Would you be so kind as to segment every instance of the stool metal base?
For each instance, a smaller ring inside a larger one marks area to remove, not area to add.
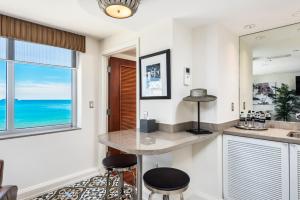
[[[110,175],[114,172],[116,172],[119,177],[118,192],[118,198],[123,199],[125,199],[126,198],[124,194],[124,177],[123,173],[126,172],[131,172],[134,168],[135,170],[135,166],[131,166],[133,167],[124,168],[120,168],[106,169],[107,171],[107,182],[106,189],[105,200],[108,200],[109,188],[109,181]],[[134,193],[136,193],[136,190],[134,186],[133,189]],[[135,176],[133,172],[132,172],[134,177],[134,181],[135,180]],[[136,194],[133,194],[133,195],[135,199]],[[134,182],[134,185],[136,185],[136,182]]]
[[[163,200],[169,200],[169,195],[163,195]]]
[[[179,194],[180,196],[180,200],[184,200],[183,193],[185,191],[188,189],[188,186],[185,187],[178,190],[174,190],[170,191],[159,190],[150,186],[146,184],[145,183],[145,187],[151,191],[151,192],[149,196],[148,200],[152,200],[153,195],[156,193],[156,194],[160,194],[163,195],[163,200],[169,200],[169,196],[172,195],[174,195]]]

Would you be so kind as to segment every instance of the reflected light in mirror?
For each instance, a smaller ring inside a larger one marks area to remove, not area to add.
[[[278,89],[284,84],[288,86],[288,91],[298,91],[300,95],[300,80],[297,84],[296,78],[300,76],[300,23],[298,23],[253,34],[242,36],[240,38],[240,111],[248,112],[248,110],[252,110],[256,112],[261,111],[272,113],[272,120],[277,120],[278,113],[276,109],[279,105],[274,99],[279,91]],[[300,120],[296,118],[296,113],[300,113],[300,109],[297,111],[289,111],[290,115],[289,121],[296,122],[300,122]],[[300,103],[294,103],[294,105],[298,105],[300,108]],[[282,121],[286,118],[279,118],[278,120]],[[245,103],[245,108],[242,107]]]

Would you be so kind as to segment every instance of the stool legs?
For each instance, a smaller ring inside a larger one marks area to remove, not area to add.
[[[181,192],[180,196],[180,200],[184,200],[183,194]]]
[[[109,183],[110,173],[111,173],[109,169],[107,172],[107,176],[106,179],[107,177],[106,182],[106,188],[105,199],[107,200],[108,199],[109,191]]]
[[[133,194],[133,198],[136,199],[137,199],[136,183],[136,178],[135,174],[133,170],[130,171],[133,177],[134,177],[133,180],[133,188],[132,186]]]
[[[149,196],[148,200],[152,200],[152,198],[154,194],[152,191],[149,195]]]
[[[151,192],[149,195],[148,200],[152,200],[152,198],[154,194],[154,192]],[[163,200],[169,200],[169,195],[163,195]],[[184,200],[183,194],[181,192],[180,196],[180,200]]]
[[[124,177],[122,172],[118,172],[119,180],[119,184],[118,189],[119,191],[118,190],[119,197],[123,198],[124,192]]]

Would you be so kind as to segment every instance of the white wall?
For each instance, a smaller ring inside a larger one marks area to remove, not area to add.
[[[239,107],[238,108],[239,96],[239,47],[238,36],[232,33],[222,26],[216,24],[214,25],[209,25],[197,28],[193,32],[193,88],[207,88],[209,94],[215,95],[219,98],[214,102],[201,104],[201,121],[218,124],[238,119]],[[192,150],[192,175],[192,188],[193,192],[198,198],[211,200],[222,199],[222,136],[220,135],[215,140],[204,143],[193,145]],[[235,106],[235,110],[231,112],[231,103],[233,102]],[[196,120],[196,108],[194,120]]]
[[[175,20],[171,21],[167,21],[148,28],[140,32],[140,53],[142,56],[166,49],[171,49],[171,100],[141,100],[141,116],[145,110],[147,111],[151,117],[155,118],[159,123],[174,124],[193,120],[193,107],[182,101],[182,98],[188,95],[192,85],[188,86],[184,86],[183,82],[184,72],[184,67],[188,67],[192,68],[192,30],[179,22]]]
[[[201,115],[200,117],[202,122],[215,123],[222,123],[237,119],[239,110],[238,106],[239,98],[239,62],[238,64],[239,56],[239,45],[238,36],[232,33],[222,26],[216,24],[214,25],[209,25],[198,28],[193,31],[193,88],[206,88],[209,94],[215,95],[218,99],[214,102],[204,103],[201,104]],[[234,103],[235,107],[234,111],[231,110],[231,103]],[[194,120],[196,120],[196,111]]]
[[[192,181],[191,188],[193,191],[193,195],[200,197],[205,200],[222,200],[223,184],[223,172],[222,167],[223,163],[222,160],[223,156],[222,145],[222,135],[219,135],[216,139],[199,144],[193,145],[192,150],[193,163],[192,164]]]
[[[33,188],[38,184],[46,184],[62,178],[86,171],[95,171],[96,167],[96,129],[98,118],[96,113],[96,109],[90,109],[88,106],[88,101],[93,100],[97,109],[98,105],[97,103],[98,81],[98,70],[100,61],[99,57],[100,51],[98,41],[87,37],[86,44],[86,54],[81,53],[80,56],[78,76],[79,80],[78,85],[79,91],[78,95],[79,101],[78,105],[80,113],[79,118],[81,126],[81,130],[44,135],[14,139],[0,140],[0,158],[5,161],[4,184],[17,184],[21,192]]]
[[[168,100],[140,100],[140,116],[142,117],[144,112],[148,112],[150,117],[156,119],[159,123],[174,124],[193,120],[192,119],[192,112],[193,107],[187,104],[182,102],[182,98],[188,95],[191,88],[191,86],[187,87],[183,85],[183,77],[184,67],[192,67],[192,34],[191,30],[178,22],[171,20],[163,20],[153,25],[148,27],[138,32],[128,32],[124,34],[115,35],[106,39],[101,42],[102,52],[113,50],[132,41],[139,39],[139,54],[136,56],[142,56],[167,49],[171,49],[171,71],[172,99]]]
[[[238,36],[232,33],[225,28],[219,25],[213,25],[201,27],[192,31],[175,20],[173,24],[172,67],[174,73],[172,73],[172,93],[172,108],[175,116],[174,123],[182,122],[185,120],[196,120],[195,115],[195,106],[181,102],[182,97],[186,96],[191,88],[207,88],[209,93],[218,96],[218,101],[211,103],[201,105],[201,121],[213,123],[222,123],[237,119],[239,111],[238,105],[239,99],[239,47]],[[154,167],[156,162],[162,166],[172,166],[183,170],[189,174],[191,178],[191,183],[188,192],[184,195],[191,199],[202,199],[211,200],[222,199],[222,135],[211,141],[187,147],[163,156],[152,157],[147,160],[146,168]],[[193,83],[189,88],[182,85],[183,70],[184,66],[192,66],[191,70]],[[232,101],[235,105],[235,110],[231,112],[231,105]]]
[[[219,62],[218,61],[218,32],[217,26],[205,26],[197,28],[193,32],[193,71],[192,75],[193,79],[193,88],[203,88],[207,89],[209,94],[218,96],[218,80],[219,76],[218,69]],[[202,122],[214,123],[218,123],[217,103],[218,99],[217,101],[208,103],[201,104],[201,109],[200,118]],[[195,122],[196,120],[196,111],[195,113]]]
[[[136,33],[132,32],[124,32],[101,41],[100,47],[98,41],[87,38],[87,54],[81,54],[79,76],[79,101],[82,130],[48,135],[0,141],[0,157],[6,160],[5,184],[17,184],[22,189],[86,170],[95,168],[97,160],[101,160],[105,154],[106,146],[97,143],[96,135],[100,132],[105,130],[106,117],[98,114],[106,105],[106,101],[102,101],[106,92],[100,91],[105,81],[106,71],[102,61],[101,54],[114,50],[140,39],[138,55],[144,55],[171,48],[172,76],[172,100],[144,100],[140,102],[141,113],[148,111],[150,116],[162,123],[173,124],[196,119],[194,105],[180,101],[183,97],[188,95],[190,89],[200,87],[207,88],[209,93],[218,96],[218,101],[202,105],[201,121],[216,123],[221,123],[238,118],[238,109],[231,113],[231,101],[237,106],[238,98],[238,37],[231,33],[221,26],[217,25],[206,26],[192,30],[175,20],[165,20]],[[173,166],[184,170],[190,174],[192,179],[191,190],[201,196],[220,199],[222,188],[221,177],[222,165],[220,156],[222,152],[221,136],[217,139],[205,144],[194,145],[172,153],[154,157],[145,158],[145,169],[153,167],[157,161],[160,166]],[[191,86],[187,87],[183,85],[183,70],[186,66],[191,68],[193,82]],[[95,100],[96,109],[88,109],[88,100]]]
[[[171,48],[172,90],[172,100],[144,100],[140,102],[141,115],[144,111],[148,111],[150,116],[156,119],[161,123],[174,124],[187,121],[196,120],[195,104],[192,103],[182,102],[182,98],[188,95],[191,88],[207,88],[209,93],[218,96],[218,101],[201,105],[201,121],[215,123],[221,123],[233,120],[238,119],[239,86],[239,52],[238,37],[220,25],[212,25],[202,27],[192,30],[175,20],[170,21],[162,21],[141,31],[136,34],[134,33],[126,39],[122,36],[115,36],[102,41],[104,51],[108,49],[114,49],[116,46],[124,44],[134,37],[140,40],[140,56]],[[216,139],[203,144],[194,145],[171,153],[157,156],[145,157],[144,162],[144,171],[154,167],[157,163],[160,166],[172,166],[186,171],[191,177],[191,186],[186,196],[191,196],[196,195],[196,199],[222,199],[222,135]],[[191,67],[192,79],[192,85],[187,87],[183,85],[183,81],[184,67]],[[232,101],[235,105],[235,110],[231,112],[231,105]]]
[[[146,28],[139,32],[140,44],[140,56],[142,56],[160,51],[167,49],[171,49],[171,71],[173,71],[173,51],[172,47],[173,37],[173,22],[169,20],[165,21],[162,21],[152,26]],[[140,113],[142,118],[144,112],[148,112],[150,118],[155,118],[159,123],[174,124],[173,119],[174,111],[172,107],[172,100],[140,100]]]
[[[252,58],[253,60],[252,52],[251,48],[247,45],[247,43],[242,41],[240,44],[240,110],[246,112],[244,111],[252,110],[253,108],[253,69],[253,65]],[[244,110],[244,105],[242,104],[245,104],[245,108]]]
[[[190,91],[193,87],[191,82],[190,86],[184,86],[184,68],[188,66],[191,70],[191,74],[193,74],[193,59],[192,50],[193,40],[192,30],[179,22],[175,20],[173,24],[173,36],[172,59],[172,105],[173,113],[172,118],[173,116],[172,123],[174,124],[184,122],[193,121],[193,117],[194,107],[187,102],[182,101],[183,97],[190,95]],[[197,79],[196,75],[194,78]]]

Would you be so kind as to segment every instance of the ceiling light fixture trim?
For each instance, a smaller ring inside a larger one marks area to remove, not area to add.
[[[122,19],[127,18],[132,16],[136,13],[140,3],[140,0],[97,0],[98,3],[101,9],[103,9],[104,13],[108,16],[119,19]]]

